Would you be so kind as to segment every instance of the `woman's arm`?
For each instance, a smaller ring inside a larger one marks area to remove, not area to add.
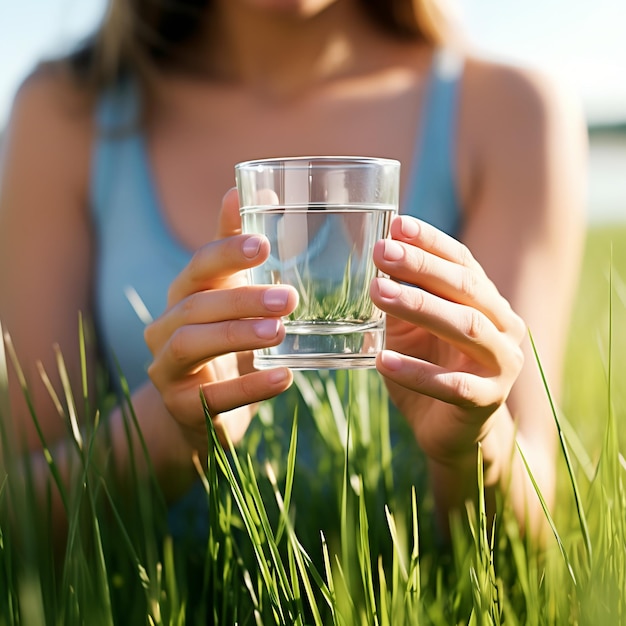
[[[378,366],[388,380],[391,396],[412,425],[418,441],[428,456],[433,487],[442,527],[446,527],[450,510],[462,509],[467,498],[476,498],[476,442],[481,441],[490,503],[497,488],[507,493],[522,527],[528,519],[533,530],[541,529],[542,512],[514,443],[517,438],[547,501],[552,502],[555,482],[555,425],[522,321],[531,329],[553,390],[558,391],[566,334],[580,258],[584,220],[585,135],[580,112],[542,80],[521,70],[472,62],[463,85],[459,172],[471,172],[471,184],[461,187],[465,211],[464,246],[425,225],[413,228],[402,219],[392,226],[392,236],[402,247],[389,256],[386,244],[380,245],[374,257],[385,273],[422,288],[403,287],[385,295],[385,282],[373,285],[372,298],[389,313],[387,347],[406,356],[382,353]]]
[[[482,144],[479,154],[480,179],[475,196],[469,206],[467,223],[462,238],[503,295],[525,322],[533,338],[552,393],[558,402],[571,308],[577,285],[584,240],[585,224],[587,133],[578,102],[549,83],[545,77],[515,68],[485,64],[477,67],[470,79],[475,81],[475,93],[484,95],[474,106],[481,114],[473,116],[472,135],[480,135]],[[518,440],[547,502],[553,502],[555,483],[556,428],[530,341],[527,337],[522,344],[526,361],[506,403],[516,427]],[[516,499],[520,483],[529,489],[525,471],[517,460],[518,481],[510,486],[510,497],[520,518],[528,501],[532,520],[534,514],[542,517],[536,497]],[[496,455],[511,425],[502,423],[502,437],[494,437],[494,451],[485,448],[485,454]]]
[[[39,74],[26,81],[16,99],[4,147],[0,196],[0,319],[4,332],[9,334],[23,369],[45,439],[63,472],[73,447],[67,435],[67,426],[60,418],[36,369],[41,361],[60,397],[64,397],[57,370],[54,346],[58,346],[65,361],[76,398],[81,397],[78,317],[91,318],[94,241],[88,207],[89,164],[93,130],[89,102],[59,76]],[[266,300],[266,288],[248,288],[241,282],[241,271],[264,260],[269,252],[269,242],[258,240],[250,251],[251,236],[241,235],[236,194],[229,193],[218,224],[218,239],[199,250],[170,288],[167,311],[146,330],[146,338],[155,358],[150,370],[152,378],[133,394],[132,403],[159,482],[168,496],[175,497],[186,490],[195,473],[191,460],[194,449],[205,456],[207,447],[206,426],[199,394],[203,390],[218,428],[227,428],[233,441],[242,435],[251,419],[251,404],[282,392],[293,380],[287,369],[253,372],[239,367],[246,359],[237,357],[254,348],[279,343],[285,333],[279,318],[294,309],[297,297],[292,289],[277,300],[275,287]],[[30,462],[44,495],[49,473],[41,453],[42,445],[13,371],[10,380],[11,409],[4,425],[15,432],[14,449],[31,455]],[[118,407],[107,418],[116,469],[124,476],[130,461],[122,412]],[[94,372],[95,353],[88,354],[87,370]],[[103,449],[109,444],[103,436]]]
[[[91,312],[90,283],[92,264],[93,238],[86,210],[91,127],[85,101],[65,86],[59,78],[42,72],[27,79],[17,94],[4,140],[0,173],[0,318],[4,332],[10,335],[25,373],[44,435],[50,444],[65,436],[65,426],[59,418],[37,371],[36,363],[40,361],[59,391],[60,385],[54,350],[58,346],[65,360],[75,392],[80,393],[80,381],[78,317],[80,311],[88,321]],[[12,421],[18,440],[24,441],[30,451],[42,447],[19,388],[13,377],[10,387]]]

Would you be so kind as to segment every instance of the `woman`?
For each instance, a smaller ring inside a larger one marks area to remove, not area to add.
[[[171,499],[183,494],[193,480],[192,451],[206,455],[206,431],[197,389],[201,387],[218,427],[238,441],[244,434],[258,402],[282,393],[293,381],[288,369],[252,371],[250,350],[279,343],[285,332],[279,318],[295,308],[295,293],[282,287],[247,287],[240,271],[264,261],[269,252],[266,239],[241,234],[235,193],[231,190],[234,163],[251,158],[300,154],[361,154],[397,158],[403,163],[402,216],[392,223],[391,240],[378,242],[373,261],[393,279],[375,279],[370,290],[373,301],[388,314],[387,348],[376,360],[393,402],[408,422],[427,458],[438,513],[444,529],[450,512],[475,495],[476,441],[481,441],[488,494],[507,489],[521,525],[529,518],[533,531],[540,527],[541,511],[514,444],[516,437],[548,502],[552,498],[555,479],[555,435],[547,401],[526,336],[526,325],[531,328],[553,389],[559,382],[568,316],[581,249],[585,135],[579,110],[533,72],[480,60],[461,48],[434,0],[191,0],[176,3],[111,0],[107,16],[90,44],[67,61],[42,68],[27,79],[17,95],[6,138],[0,195],[0,319],[30,377],[34,402],[47,440],[63,447],[64,429],[33,369],[39,359],[49,373],[55,371],[53,344],[59,344],[71,375],[78,382],[77,313],[97,319],[99,351],[118,357],[131,386],[133,404],[161,484]],[[16,385],[12,384],[13,422],[35,456],[41,446]],[[109,415],[115,456],[122,469],[128,458],[120,410]]]

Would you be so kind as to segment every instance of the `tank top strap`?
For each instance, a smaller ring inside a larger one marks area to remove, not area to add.
[[[464,64],[460,54],[448,48],[444,48],[437,51],[434,57],[427,87],[416,148],[410,174],[409,185],[403,206],[404,212],[429,222],[452,235],[457,235],[461,224],[461,208],[457,193],[455,160],[456,150],[456,138],[459,86]]]
[[[138,140],[139,126],[139,112],[140,106],[138,89],[134,82],[129,80],[122,80],[111,87],[102,94],[98,101],[95,113],[96,135],[92,157],[91,204],[95,219],[100,219],[103,208],[108,205],[107,199],[116,164],[119,160],[120,150],[128,149],[124,144],[132,144]]]

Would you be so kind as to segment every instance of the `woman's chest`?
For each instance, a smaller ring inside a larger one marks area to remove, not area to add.
[[[213,238],[222,197],[227,190],[234,185],[234,167],[237,162],[255,158],[302,155],[362,155],[395,158],[403,164],[402,187],[406,186],[409,170],[416,152],[420,130],[420,116],[423,97],[421,85],[413,84],[395,92],[308,99],[298,102],[279,103],[265,102],[261,104],[243,97],[208,97],[204,108],[199,102],[189,103],[187,110],[180,105],[174,109],[154,118],[147,135],[147,158],[163,218],[175,239],[192,251]]]

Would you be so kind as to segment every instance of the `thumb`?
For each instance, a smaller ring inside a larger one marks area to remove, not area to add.
[[[239,203],[237,190],[233,187],[227,192],[223,198],[218,220],[218,225],[216,233],[216,239],[221,239],[236,235],[241,234],[241,220],[239,212]]]

